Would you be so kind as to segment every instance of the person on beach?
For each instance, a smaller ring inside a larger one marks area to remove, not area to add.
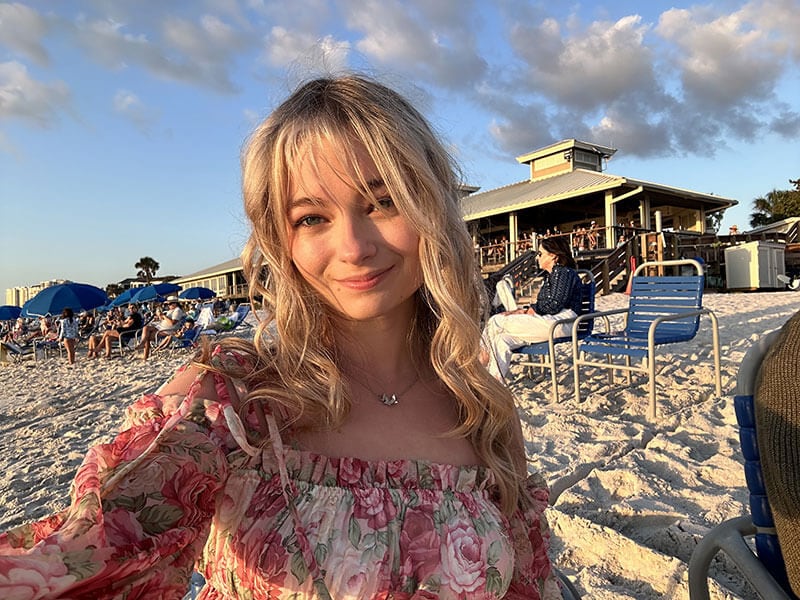
[[[103,332],[102,336],[95,336],[89,339],[88,356],[90,358],[97,357],[102,348],[104,349],[104,358],[111,358],[112,344],[117,341],[124,335],[132,336],[134,332],[142,329],[143,323],[143,319],[135,304],[130,304],[128,308],[128,314],[121,323]]]
[[[419,112],[394,90],[359,75],[344,75],[305,82],[256,129],[242,154],[244,210],[253,228],[242,255],[251,301],[259,298],[268,317],[261,320],[252,341],[231,336],[206,349],[196,362],[178,372],[172,380],[131,407],[119,438],[90,450],[74,481],[71,506],[64,513],[0,536],[0,575],[16,570],[20,584],[0,576],[0,597],[32,591],[43,598],[182,597],[194,564],[208,581],[199,598],[447,599],[462,598],[553,599],[562,595],[548,556],[549,531],[544,515],[549,496],[541,475],[528,475],[521,428],[511,393],[479,363],[480,320],[487,303],[460,208],[459,182],[450,156]]]
[[[797,312],[783,327],[777,339],[762,362],[756,383],[755,400],[755,411],[758,443],[765,483],[779,543],[791,589],[796,595],[800,595],[800,461],[797,456],[800,445],[800,351],[800,312]]]
[[[482,358],[492,375],[502,382],[509,371],[513,350],[527,344],[548,340],[550,325],[556,320],[575,318],[580,311],[581,301],[580,281],[568,239],[564,236],[542,238],[538,255],[538,264],[546,273],[535,304],[496,314],[489,318],[483,331],[482,340],[483,351]],[[570,325],[560,325],[555,333],[557,337],[570,335]]]
[[[68,307],[63,309],[59,323],[58,341],[62,342],[66,351],[69,364],[75,364],[75,352],[77,340],[79,336],[78,329],[78,321],[75,317],[72,309]]]
[[[95,325],[95,315],[86,311],[82,311],[79,315],[79,336],[84,337],[89,336],[93,332]]]
[[[144,326],[140,343],[135,349],[143,351],[142,359],[147,360],[151,349],[151,343],[156,345],[179,329],[182,324],[185,314],[180,305],[176,296],[171,296],[167,298],[168,310],[162,314],[160,319],[153,324],[149,324]]]
[[[25,319],[22,317],[18,317],[10,331],[4,336],[3,341],[5,342],[9,342],[19,345],[27,344],[28,332],[28,326]]]
[[[174,341],[178,341],[186,337],[195,326],[195,318],[192,316],[187,316],[180,328],[171,334],[162,339],[155,349],[157,351],[165,349],[171,345]]]

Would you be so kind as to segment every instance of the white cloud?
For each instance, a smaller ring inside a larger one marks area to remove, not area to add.
[[[546,16],[524,19],[508,18],[508,40],[518,59],[517,64],[504,65],[503,90],[513,98],[513,108],[499,108],[498,121],[508,127],[493,126],[491,131],[499,146],[514,154],[531,148],[520,145],[526,140],[513,125],[522,121],[520,108],[543,104],[551,108],[537,112],[538,126],[552,133],[554,138],[585,135],[600,143],[612,143],[627,153],[642,156],[707,152],[734,140],[751,141],[772,130],[786,137],[800,133],[800,116],[795,105],[779,102],[776,91],[797,59],[800,0],[755,0],[730,13],[720,14],[714,5],[696,5],[689,9],[671,9],[664,12],[654,26],[637,15],[624,16],[614,21],[596,21],[583,26],[575,13],[561,22]]]
[[[472,13],[472,3],[440,0],[434,3],[429,1],[401,2],[394,0],[345,0],[343,4],[347,26],[363,35],[355,44],[356,48],[368,57],[382,65],[408,73],[413,73],[415,78],[450,88],[462,88],[474,85],[486,73],[487,63],[476,51],[473,27],[464,16]]]
[[[755,28],[753,24],[743,21],[741,12],[725,15],[706,22],[698,20],[697,15],[688,10],[672,9],[662,14],[657,30],[661,36],[675,44],[678,52],[684,93],[689,100],[711,107],[725,107],[734,106],[745,99],[762,100],[769,97],[782,70],[779,46],[771,40],[768,32]]]
[[[15,61],[0,63],[0,119],[21,119],[43,127],[51,126],[58,117],[59,112],[69,108],[71,96],[68,86],[62,81],[44,83],[31,78],[25,65]]]
[[[547,19],[539,26],[528,27],[521,25],[513,25],[510,38],[515,51],[528,62],[529,70],[525,76],[553,101],[560,105],[588,110],[624,97],[630,89],[654,88],[653,54],[643,41],[649,26],[641,24],[640,16],[627,16],[615,22],[594,22],[584,30],[564,33],[558,23],[552,19]]]
[[[301,66],[302,69],[314,72],[327,73],[336,72],[344,69],[347,65],[350,46],[348,42],[339,41],[330,36],[320,39],[311,34],[288,30],[282,27],[275,26],[265,40],[264,59],[274,67]]]
[[[145,106],[137,95],[127,90],[120,90],[116,92],[113,101],[113,107],[115,112],[132,122],[136,128],[146,134],[150,134],[153,124],[157,121],[158,115],[156,111]]]
[[[800,62],[800,37],[798,33],[800,29],[800,0],[756,0],[746,3],[739,12],[743,21],[752,23],[759,29],[767,33],[775,44],[776,51],[785,54],[795,62]]]
[[[0,4],[0,43],[41,65],[47,65],[49,61],[49,55],[42,42],[49,30],[47,19],[29,7],[18,3]]]
[[[194,22],[174,17],[165,17],[160,32],[163,36],[156,40],[146,33],[128,33],[128,25],[108,19],[88,21],[78,21],[75,30],[76,39],[90,57],[111,68],[141,67],[159,77],[212,89],[225,93],[235,92],[236,87],[232,81],[229,71],[236,56],[252,43],[253,38],[245,32],[235,30],[216,17],[204,15]]]

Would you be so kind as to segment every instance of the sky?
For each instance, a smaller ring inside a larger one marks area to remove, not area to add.
[[[135,262],[147,255],[161,263],[158,275],[185,275],[238,256],[247,236],[240,195],[239,154],[248,133],[299,84],[310,77],[350,70],[364,71],[402,92],[427,116],[463,169],[465,183],[486,190],[526,179],[529,171],[514,158],[562,139],[575,138],[619,149],[606,168],[609,173],[718,195],[739,201],[723,218],[723,233],[732,224],[747,230],[753,199],[776,189],[789,189],[800,168],[800,0],[717,0],[695,3],[640,1],[545,2],[510,0],[36,0],[0,3],[0,290],[60,278],[103,286],[136,275]]]

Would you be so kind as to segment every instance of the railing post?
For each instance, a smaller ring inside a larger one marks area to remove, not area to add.
[[[602,267],[603,293],[605,295],[610,293],[610,278],[608,261],[604,260],[602,263]]]

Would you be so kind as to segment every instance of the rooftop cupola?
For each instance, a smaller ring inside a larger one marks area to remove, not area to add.
[[[573,139],[568,139],[550,145],[541,149],[517,157],[516,159],[520,164],[530,164],[530,180],[534,181],[557,175],[571,172],[577,169],[582,169],[599,172],[603,172],[606,161],[616,153],[615,149]]]

